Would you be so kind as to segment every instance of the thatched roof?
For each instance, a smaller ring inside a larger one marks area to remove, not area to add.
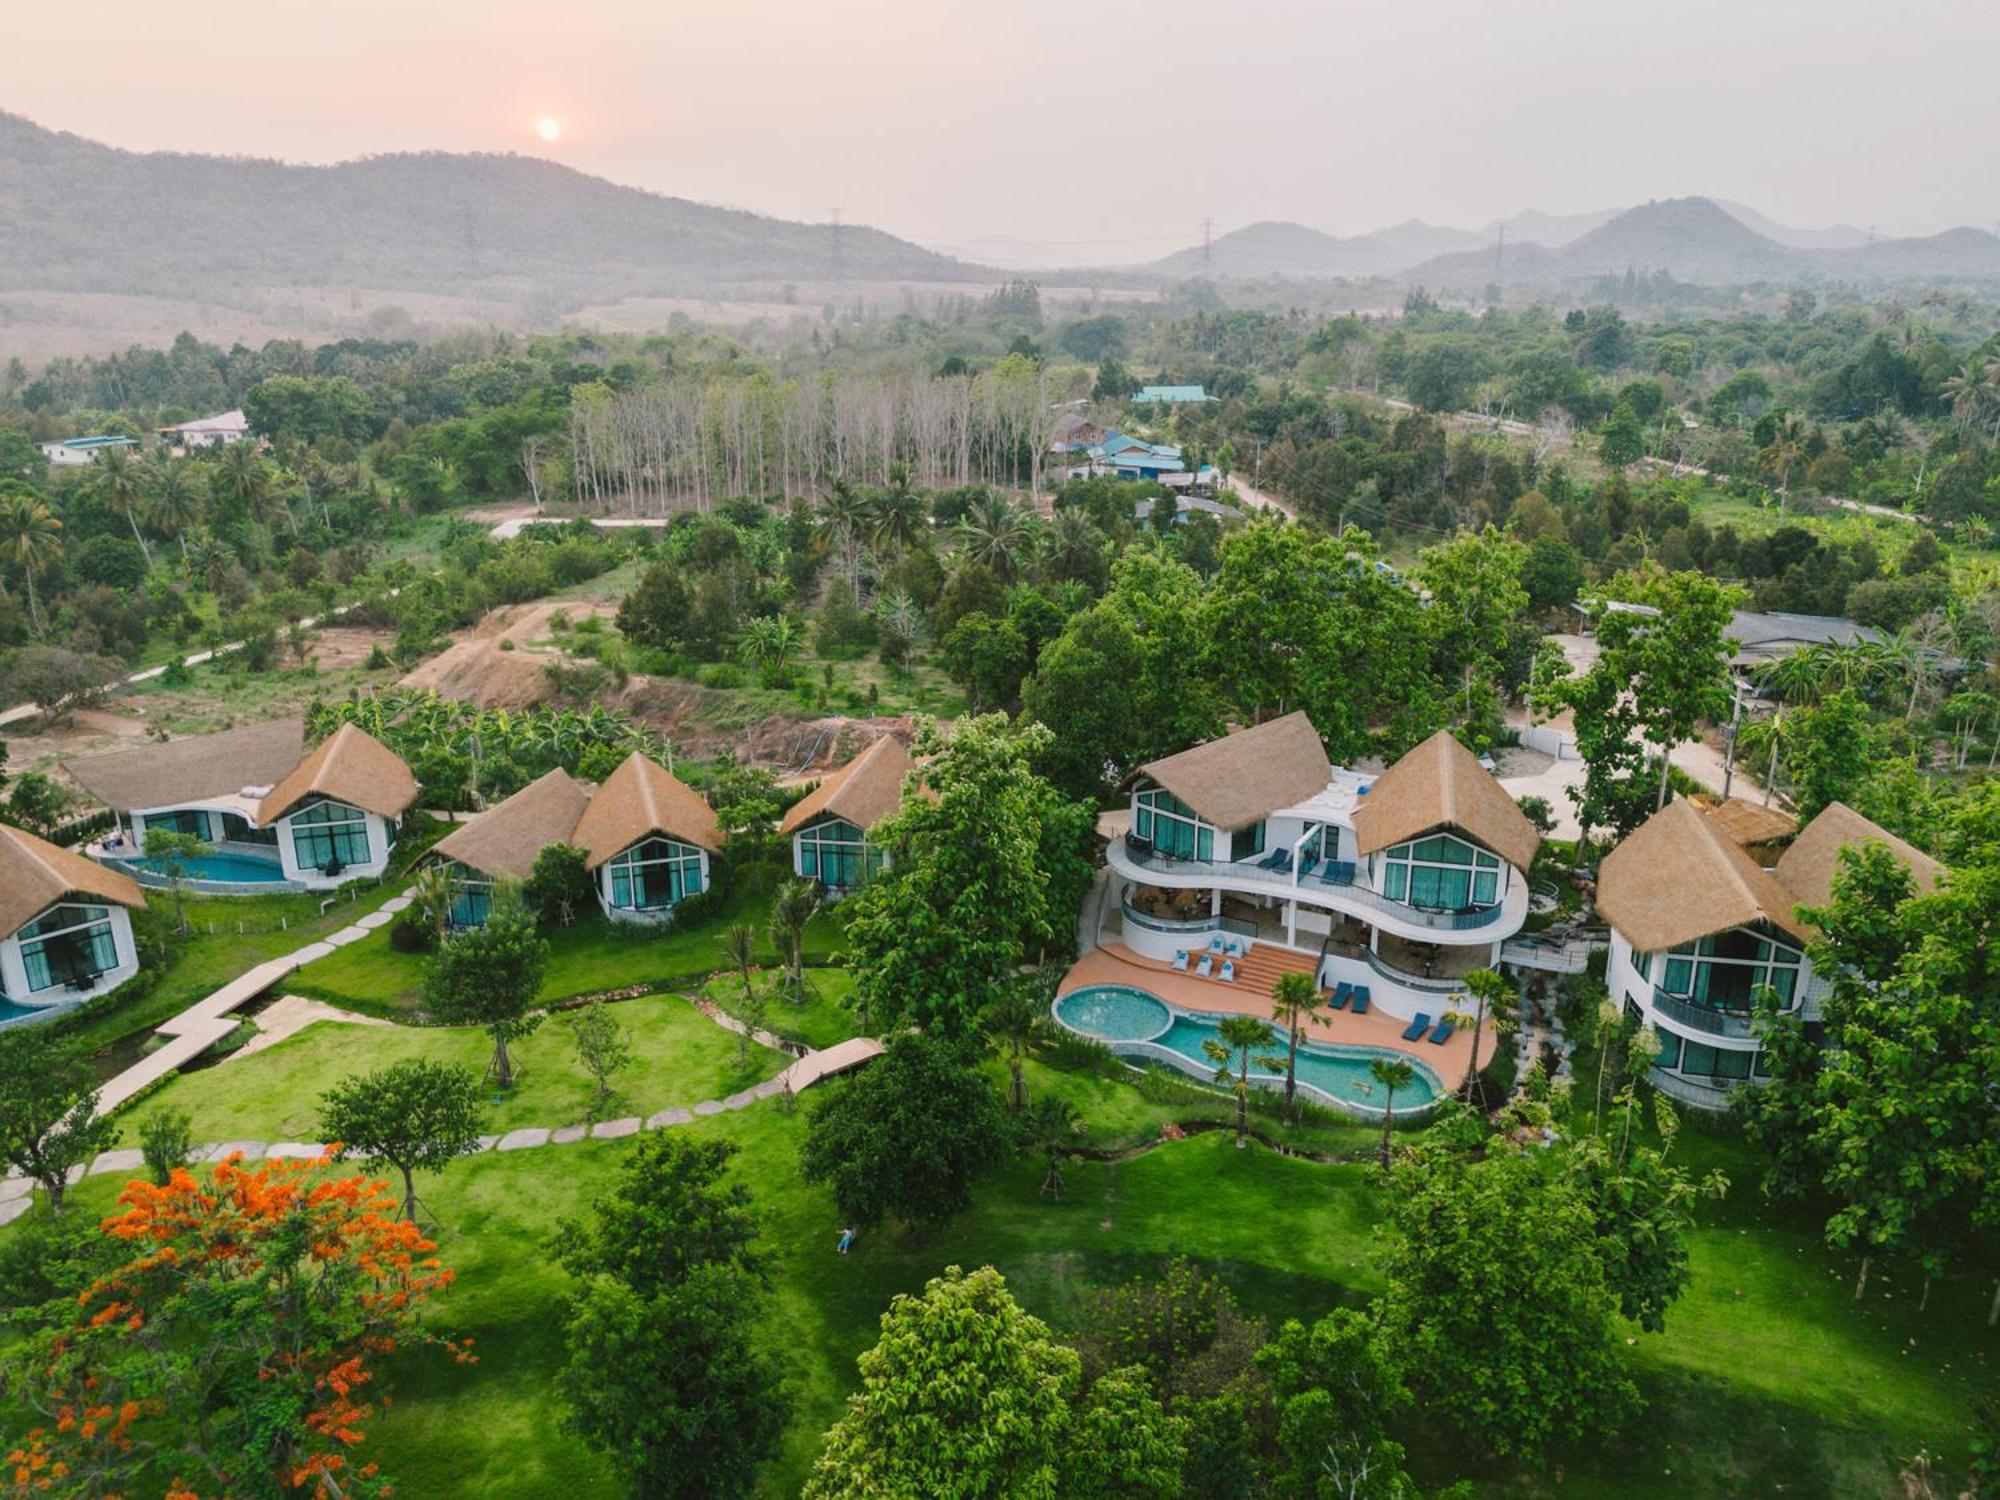
[[[1402,757],[1375,781],[1355,812],[1358,852],[1367,855],[1443,828],[1465,833],[1524,872],[1531,865],[1540,845],[1540,835],[1509,794],[1448,731],[1440,731]]]
[[[905,778],[915,764],[899,740],[887,735],[877,739],[849,763],[830,773],[808,795],[786,812],[778,830],[786,837],[821,815],[834,815],[865,831],[899,807]]]
[[[1842,803],[1832,802],[1811,820],[1777,862],[1775,875],[1800,906],[1823,907],[1830,902],[1839,853],[1845,847],[1880,841],[1909,868],[1919,892],[1930,890],[1945,871],[1939,862]]]
[[[12,934],[65,897],[73,894],[134,909],[146,905],[141,887],[130,877],[8,825],[0,825],[0,934]]]
[[[65,769],[86,790],[117,812],[184,806],[238,794],[248,787],[271,787],[298,766],[305,752],[301,721],[293,717],[82,758],[65,764]]]
[[[260,803],[257,819],[259,826],[268,826],[290,812],[309,796],[325,796],[391,819],[400,817],[416,800],[419,788],[416,779],[402,759],[357,725],[343,724],[282,779]]]
[[[1231,831],[1252,825],[1273,812],[1303,802],[1328,788],[1331,768],[1320,735],[1302,710],[1143,765],[1138,769],[1213,826]]]
[[[721,833],[715,813],[696,792],[640,753],[634,752],[604,781],[577,825],[571,840],[589,851],[588,867],[594,870],[650,834],[661,834],[691,843],[712,853],[720,851]]]
[[[1774,873],[1757,866],[1738,844],[1692,802],[1677,797],[1615,848],[1602,863],[1597,895],[1598,911],[1640,952],[1656,952],[1731,928],[1765,922],[1805,942],[1812,931],[1793,914],[1798,900]]]
[[[500,803],[462,825],[432,848],[433,855],[450,859],[498,880],[526,880],[540,851],[551,844],[570,842],[591,799],[587,789],[559,766]]]
[[[1792,834],[1798,828],[1796,819],[1781,809],[1768,807],[1737,797],[1718,802],[1708,798],[1698,797],[1693,799],[1702,808],[1709,820],[1734,842],[1746,848],[1772,842]]]

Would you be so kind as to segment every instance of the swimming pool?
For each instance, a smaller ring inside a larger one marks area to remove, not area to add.
[[[1083,987],[1059,997],[1052,1008],[1056,1020],[1067,1029],[1103,1042],[1119,1055],[1156,1060],[1211,1081],[1216,1065],[1205,1052],[1204,1043],[1219,1038],[1220,1016],[1182,1010],[1146,992],[1126,986],[1102,985]],[[1415,1076],[1410,1084],[1398,1090],[1392,1107],[1398,1116],[1427,1108],[1446,1092],[1441,1079],[1425,1061],[1396,1049],[1323,1043],[1307,1039],[1300,1042],[1295,1073],[1301,1089],[1339,1108],[1380,1117],[1383,1091],[1371,1076],[1371,1062],[1389,1056],[1409,1063]],[[1251,1083],[1263,1088],[1283,1087],[1282,1073],[1273,1075],[1257,1068],[1253,1057]],[[1272,1024],[1276,1039],[1269,1052],[1282,1054],[1289,1040],[1285,1028]]]
[[[239,884],[282,882],[285,877],[280,863],[275,857],[267,859],[226,851],[219,851],[189,858],[184,862],[189,880]],[[153,857],[118,862],[133,870],[164,878],[165,872],[161,861]]]
[[[25,1007],[8,1000],[0,999],[0,1028],[4,1028],[16,1023],[26,1023],[34,1019],[47,1019],[62,1007]]]

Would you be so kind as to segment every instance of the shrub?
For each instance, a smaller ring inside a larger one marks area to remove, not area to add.
[[[745,684],[745,675],[739,667],[731,663],[714,663],[701,667],[696,674],[696,681],[700,686],[720,690],[741,689]]]
[[[173,1171],[187,1164],[192,1153],[191,1119],[185,1111],[161,1107],[140,1123],[139,1130],[142,1157],[156,1185],[167,1186]]]
[[[420,919],[414,919],[406,910],[390,928],[389,941],[392,951],[404,953],[429,953],[435,950],[437,943],[437,933]]]

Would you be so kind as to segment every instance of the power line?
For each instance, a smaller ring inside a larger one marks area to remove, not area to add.
[[[830,236],[830,279],[837,281],[844,280],[844,248],[842,230],[842,208],[837,206],[831,209]]]

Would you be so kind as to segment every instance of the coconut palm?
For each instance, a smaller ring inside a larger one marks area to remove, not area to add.
[[[891,552],[899,552],[916,543],[929,529],[928,509],[922,497],[909,486],[907,469],[900,464],[892,467],[889,485],[869,498],[865,511],[873,545]]]
[[[759,1011],[753,977],[755,962],[755,926],[747,922],[730,925],[724,933],[723,952],[730,965],[738,972],[743,990],[743,1008],[739,1019],[743,1025],[738,1037],[739,1044],[738,1053],[739,1064],[747,1061],[749,1043],[754,1039]]]
[[[43,630],[36,586],[37,577],[61,558],[63,550],[62,533],[63,525],[38,498],[24,494],[15,494],[0,499],[0,552],[20,567],[26,580],[31,614],[37,634]]]
[[[163,457],[151,466],[145,509],[150,523],[165,533],[179,539],[185,564],[188,554],[188,533],[200,520],[202,511],[201,496],[189,465],[184,461]]]
[[[803,1003],[807,996],[803,959],[804,938],[807,927],[823,906],[821,894],[814,881],[801,879],[786,882],[776,893],[770,915],[770,927],[786,958],[787,970],[786,989],[793,1003]]]
[[[1470,1089],[1478,1094],[1482,1106],[1486,1104],[1480,1072],[1480,1055],[1486,1019],[1492,1015],[1497,1030],[1511,1025],[1514,990],[1504,977],[1491,968],[1479,968],[1465,976],[1466,992],[1474,1001],[1473,1028],[1473,1047],[1468,1076]]]
[[[967,557],[988,567],[1001,579],[1012,581],[1025,566],[1033,551],[1035,538],[1025,515],[1005,495],[989,494],[982,499],[959,528],[959,546]]]
[[[870,518],[870,505],[866,497],[843,476],[832,480],[819,502],[819,529],[829,545],[836,550],[860,538],[867,531]]]
[[[1384,1091],[1381,1165],[1385,1172],[1389,1171],[1391,1159],[1391,1132],[1393,1124],[1393,1100],[1397,1091],[1408,1087],[1414,1082],[1415,1074],[1412,1065],[1406,1060],[1384,1056],[1374,1058],[1370,1064],[1371,1077]]]
[[[1778,493],[1781,513],[1785,509],[1789,490],[1789,482],[1793,468],[1804,455],[1811,430],[1807,421],[1796,412],[1787,411],[1778,418],[1774,426],[1772,440],[1760,456],[1767,467],[1779,475]]]
[[[93,487],[108,506],[126,519],[150,570],[151,564],[150,549],[138,525],[137,514],[151,486],[150,472],[132,459],[130,453],[123,446],[104,449],[96,461]]]
[[[1323,1002],[1315,976],[1294,970],[1280,976],[1272,988],[1273,1019],[1284,1027],[1288,1035],[1285,1065],[1285,1102],[1287,1119],[1297,1123],[1296,1060],[1303,1022],[1315,1016]]]
[[[1218,1038],[1203,1042],[1204,1054],[1217,1064],[1214,1076],[1216,1083],[1232,1086],[1236,1099],[1236,1144],[1239,1149],[1246,1145],[1247,1127],[1248,1073],[1253,1050],[1269,1047],[1276,1038],[1269,1023],[1252,1016],[1233,1015],[1224,1018],[1218,1026]]]
[[[895,640],[896,648],[892,653],[897,661],[906,661],[922,629],[922,613],[909,596],[900,592],[883,595],[877,602],[876,612],[879,624],[885,638]]]
[[[1909,688],[1904,717],[1914,718],[1919,698],[1933,689],[1940,677],[1952,634],[1949,623],[1940,610],[1931,610],[1896,634],[1888,645],[1889,658]]]
[[[1995,370],[1996,361],[1983,361],[1975,357],[1968,360],[1960,371],[1943,382],[1942,393],[1951,407],[1956,424],[1961,431],[1986,425],[1996,404],[1996,384],[2000,384],[2000,373]]]
[[[226,447],[211,476],[211,484],[219,496],[234,503],[246,512],[254,512],[270,490],[272,479],[270,466],[252,444],[239,442]]]
[[[1075,1104],[1063,1096],[1048,1093],[1039,1099],[1025,1120],[1027,1139],[1032,1146],[1044,1152],[1049,1166],[1041,1187],[1042,1196],[1060,1199],[1064,1196],[1065,1186],[1061,1171],[1062,1153],[1081,1128]]]
[[[981,1019],[989,1041],[1005,1051],[1010,1071],[1009,1108],[1018,1115],[1026,1109],[1028,1100],[1024,1074],[1025,1052],[1046,1032],[1051,997],[1049,980],[1038,974],[1018,977],[1002,988]]]
[[[1065,510],[1056,514],[1049,535],[1048,562],[1058,575],[1065,578],[1087,578],[1100,566],[1104,553],[1106,538],[1089,516],[1078,510]]]

